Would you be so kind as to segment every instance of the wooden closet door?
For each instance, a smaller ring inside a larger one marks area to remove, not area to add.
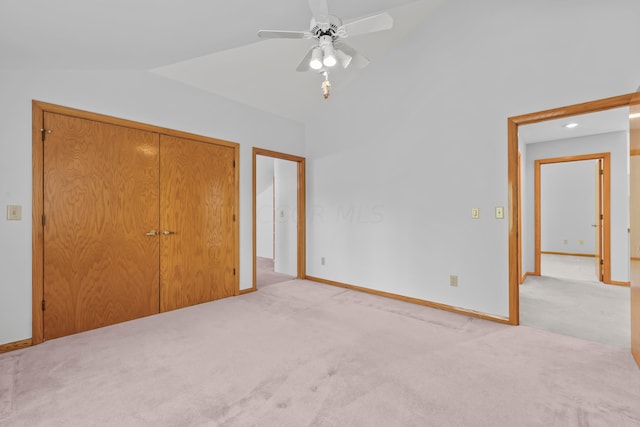
[[[231,296],[236,294],[235,263],[236,239],[234,229],[235,190],[234,149],[229,147],[169,136],[161,135],[160,139],[161,165],[160,169],[161,217],[161,288],[160,297],[162,312]]]
[[[50,339],[157,313],[159,309],[159,236],[145,234],[159,227],[158,150],[159,134],[57,114],[45,113],[45,128],[51,130],[44,143],[44,296],[46,307],[44,311],[44,339]]]

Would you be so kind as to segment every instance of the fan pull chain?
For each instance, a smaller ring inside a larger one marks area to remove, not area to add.
[[[330,91],[331,85],[330,81],[328,79],[328,72],[325,71],[323,74],[324,74],[325,79],[321,87],[322,87],[323,97],[324,99],[328,99],[330,95]]]

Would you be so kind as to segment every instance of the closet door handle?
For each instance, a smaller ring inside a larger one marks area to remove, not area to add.
[[[176,232],[175,231],[163,230],[162,233],[163,235],[168,236],[166,235],[176,234]]]
[[[146,234],[146,236],[156,236],[160,233],[159,232],[155,230],[152,230],[150,231],[144,234]]]

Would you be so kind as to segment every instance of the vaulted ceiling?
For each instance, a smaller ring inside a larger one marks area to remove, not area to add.
[[[345,21],[386,11],[392,15],[395,24],[391,30],[350,38],[347,42],[372,61],[363,71],[352,67],[331,72],[332,98],[323,100],[320,87],[323,79],[317,72],[297,72],[295,68],[312,44],[312,40],[290,39],[261,40],[256,36],[259,29],[307,30],[311,16],[308,0],[178,0],[2,0],[0,4],[0,70],[145,70],[229,99],[287,118],[303,122],[313,118],[315,112],[330,105],[360,75],[375,67],[393,48],[397,46],[445,3],[456,0],[328,0],[329,12]],[[522,129],[527,139],[538,141],[552,139],[567,132],[556,123],[548,123]],[[615,113],[601,114],[595,132],[610,131],[616,126],[605,122],[608,117],[617,117]],[[582,127],[571,134],[587,131],[588,127]]]
[[[0,3],[0,69],[111,70],[147,70],[218,95],[291,119],[304,121],[325,105],[320,88],[323,78],[315,72],[298,73],[294,70],[311,45],[312,40],[260,40],[256,34],[259,29],[307,30],[311,16],[307,0],[182,0],[60,0],[8,0]],[[346,21],[388,10],[394,19],[393,29],[373,34],[355,37],[348,42],[372,61],[371,67],[445,0],[354,0],[346,1],[328,0],[329,11]],[[330,76],[334,94],[344,89],[358,74],[367,71],[350,68]]]

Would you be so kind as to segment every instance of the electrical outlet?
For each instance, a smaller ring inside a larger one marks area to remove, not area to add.
[[[479,208],[472,208],[472,219],[479,219]]]
[[[498,206],[500,207],[495,207],[495,218],[498,219],[503,219],[504,217],[504,207]]]
[[[321,257],[321,265],[322,265],[324,266],[326,262],[325,257]]]
[[[458,285],[458,276],[456,275],[450,275],[450,286],[455,287],[459,286]]]

